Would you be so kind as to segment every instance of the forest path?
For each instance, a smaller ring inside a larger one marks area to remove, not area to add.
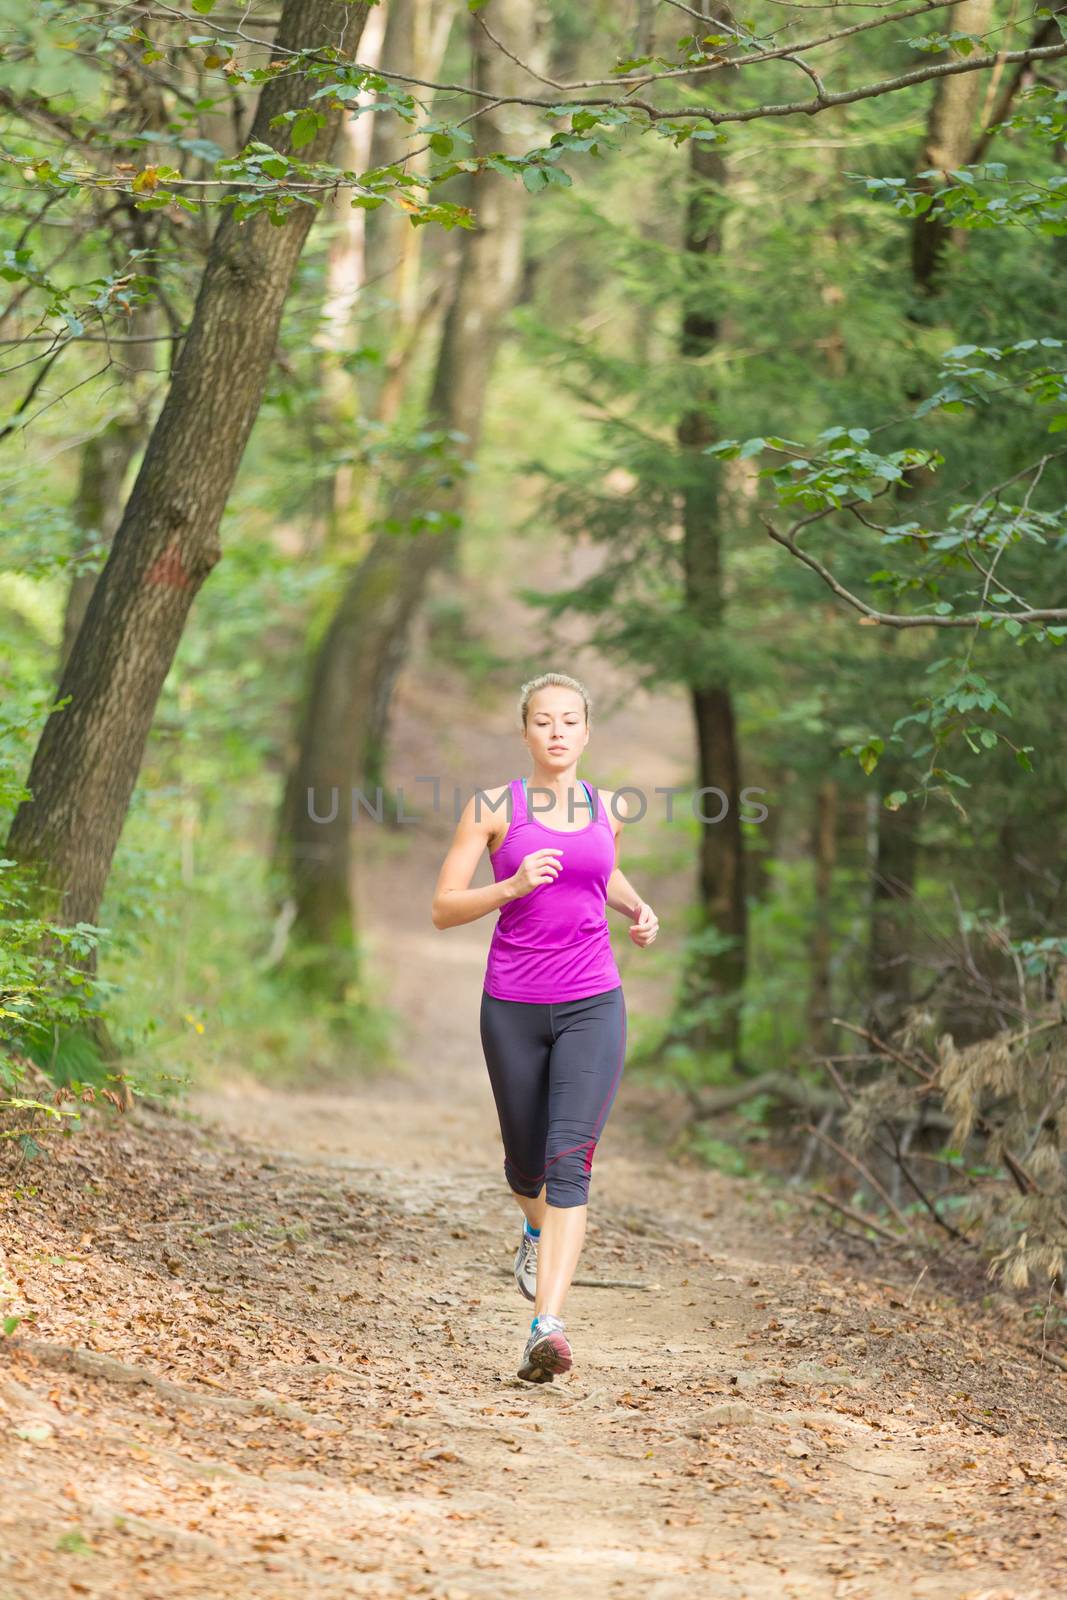
[[[515,1376],[531,1315],[510,1274],[522,1216],[504,1187],[500,1141],[476,1028],[489,920],[436,933],[428,901],[454,823],[446,806],[417,827],[363,831],[358,873],[370,968],[398,1019],[397,1068],[317,1089],[270,1088],[230,1068],[194,1091],[190,1119],[142,1106],[113,1123],[98,1119],[23,1174],[0,1210],[0,1286],[22,1320],[0,1352],[0,1599],[309,1600],[617,1595],[636,1600],[941,1597],[962,1600],[1034,1600],[1062,1592],[1067,1377],[1039,1357],[1041,1322],[1024,1337],[997,1306],[955,1305],[912,1265],[862,1242],[846,1260],[826,1228],[764,1187],[679,1161],[671,1135],[685,1106],[626,1070],[594,1163],[586,1246],[564,1310],[576,1357],[570,1374],[536,1387]],[[473,708],[457,676],[415,665],[399,681],[391,767],[420,811],[416,774],[490,786],[529,767],[506,715]],[[656,815],[628,837],[624,867],[661,916],[661,940],[637,952],[613,920],[633,1039],[669,1005],[692,866],[692,845]],[[685,782],[691,737],[684,701],[634,693],[599,724],[583,771],[599,784]],[[504,653],[525,623],[509,593],[517,572],[501,567],[487,615]]]
[[[634,1085],[598,1149],[586,1247],[565,1309],[576,1365],[550,1385],[530,1386],[515,1375],[530,1315],[509,1270],[522,1219],[503,1186],[490,1097],[473,1067],[452,1081],[380,1078],[343,1092],[292,1093],[230,1079],[193,1096],[194,1121],[139,1109],[116,1126],[96,1125],[60,1151],[38,1189],[2,1214],[3,1265],[26,1320],[5,1344],[0,1393],[5,1500],[0,1516],[0,1596],[269,1597],[523,1597],[541,1591],[670,1600],[701,1596],[949,1597],[1015,1600],[1060,1592],[1065,1380],[943,1300],[852,1269],[821,1249],[811,1223],[790,1231],[756,1186],[672,1161],[641,1127],[644,1090]]]

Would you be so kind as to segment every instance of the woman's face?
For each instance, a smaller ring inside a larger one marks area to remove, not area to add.
[[[590,731],[585,719],[584,703],[579,692],[560,686],[550,686],[535,692],[528,705],[525,740],[536,761],[546,768],[564,771],[574,764],[588,742]]]

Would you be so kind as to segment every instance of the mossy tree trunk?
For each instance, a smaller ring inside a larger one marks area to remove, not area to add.
[[[680,995],[683,1010],[673,1032],[697,1050],[723,1055],[733,1067],[739,1065],[740,1011],[747,966],[746,874],[741,819],[741,761],[732,689],[726,674],[710,667],[688,683],[696,735],[698,788],[715,792],[704,795],[699,809],[707,820],[700,830],[696,939],[685,964]],[[689,460],[682,500],[683,553],[687,612],[696,619],[711,656],[725,623],[721,476],[717,465],[702,453],[715,438],[714,397],[709,379],[706,392],[698,394],[677,427],[678,444]],[[716,149],[694,139],[689,143],[690,185],[685,228],[685,252],[696,258],[716,257],[722,252],[716,205],[726,181],[725,163]],[[683,313],[679,354],[694,368],[707,358],[721,336],[709,275],[696,271]]]
[[[456,235],[459,263],[443,326],[426,412],[425,429],[458,436],[437,465],[420,464],[382,512],[382,528],[356,567],[310,670],[297,732],[297,752],[287,780],[278,819],[275,867],[288,907],[289,939],[283,960],[309,991],[334,1002],[356,992],[360,979],[357,896],[353,880],[352,791],[363,791],[372,807],[383,778],[390,701],[412,627],[432,577],[454,554],[466,496],[467,468],[477,454],[491,369],[504,318],[520,285],[523,225],[528,197],[518,180],[486,170],[470,177],[469,200],[477,225]],[[480,115],[472,126],[475,153],[525,152],[531,144],[530,112],[506,105]],[[494,9],[494,28],[522,61],[537,62],[542,52],[543,15],[529,0],[505,0]],[[469,20],[473,82],[491,92],[507,96],[528,80],[515,63],[490,43],[474,17]]]
[[[261,215],[238,223],[228,207],[216,228],[188,332],[107,560],[95,584],[62,674],[58,695],[70,701],[46,721],[27,780],[33,797],[21,805],[12,821],[6,854],[38,869],[40,906],[66,925],[95,923],[160,695],[196,594],[220,557],[219,524],[261,401],[274,351],[283,307],[315,211],[300,205],[280,227]],[[335,0],[284,0],[276,45],[298,50],[337,41],[344,25],[349,50],[356,46],[368,5],[338,5]],[[250,138],[287,147],[288,135],[269,126],[273,117],[306,104],[313,86],[299,73],[288,73],[266,84],[260,97]],[[342,115],[338,109],[300,153],[305,160],[329,159]]]

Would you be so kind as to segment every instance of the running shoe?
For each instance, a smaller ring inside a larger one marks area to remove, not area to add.
[[[534,1301],[536,1297],[536,1277],[539,1239],[530,1235],[524,1225],[521,1241],[517,1250],[514,1263],[514,1276],[519,1289],[528,1300]]]
[[[525,1347],[522,1364],[517,1372],[518,1377],[537,1383],[551,1382],[556,1373],[566,1372],[572,1365],[572,1352],[564,1330],[563,1320],[555,1314],[541,1313],[531,1331]]]

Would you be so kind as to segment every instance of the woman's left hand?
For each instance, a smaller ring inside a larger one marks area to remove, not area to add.
[[[652,943],[658,931],[658,919],[651,906],[642,901],[639,905],[638,912],[633,918],[628,932],[632,942],[640,947],[644,947]]]

